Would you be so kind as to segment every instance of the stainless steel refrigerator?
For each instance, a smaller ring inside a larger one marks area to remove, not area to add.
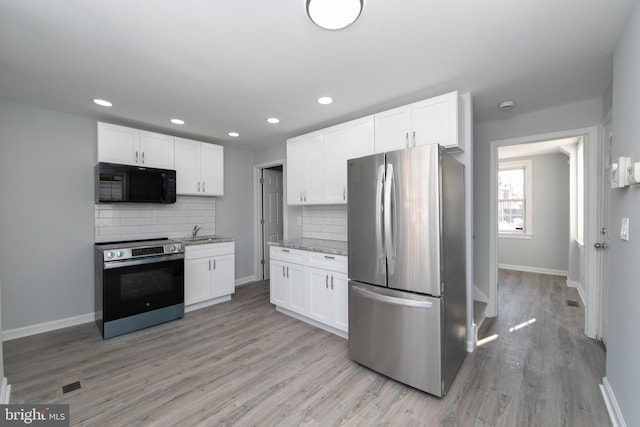
[[[348,196],[349,358],[396,380],[437,396],[446,394],[466,355],[466,322],[464,178],[464,166],[446,153],[443,148],[435,144],[373,155],[348,161]]]

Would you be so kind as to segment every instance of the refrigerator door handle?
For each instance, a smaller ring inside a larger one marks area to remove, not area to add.
[[[383,198],[384,169],[384,164],[379,164],[376,182],[375,220],[376,228],[376,243],[378,259],[382,259],[384,257],[383,238],[383,217],[382,212],[384,211]]]
[[[387,262],[390,275],[394,272],[395,251],[393,239],[392,220],[392,191],[394,175],[392,163],[387,163],[384,187],[384,232],[385,236],[384,243],[386,251]]]
[[[385,295],[370,291],[357,286],[353,285],[352,290],[357,293],[364,297],[372,300],[379,301],[391,304],[411,307],[422,308],[431,308],[433,305],[433,303],[429,301],[419,301],[415,300],[396,297]]]

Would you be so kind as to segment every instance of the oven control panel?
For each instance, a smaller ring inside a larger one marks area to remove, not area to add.
[[[167,255],[184,253],[184,246],[180,243],[164,239],[163,241],[149,242],[120,242],[96,245],[103,253],[103,257],[104,261],[113,261]]]

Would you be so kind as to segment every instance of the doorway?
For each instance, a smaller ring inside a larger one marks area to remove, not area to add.
[[[256,269],[256,280],[266,280],[270,277],[269,241],[283,240],[284,232],[284,175],[282,162],[254,166],[256,213],[256,258],[257,262]]]
[[[545,141],[564,140],[574,138],[579,139],[583,142],[584,156],[584,215],[582,228],[584,232],[582,244],[584,251],[583,266],[584,270],[583,283],[585,307],[585,335],[595,339],[598,335],[600,304],[600,285],[597,279],[600,268],[597,261],[597,255],[593,249],[593,244],[598,237],[595,232],[598,222],[599,214],[597,204],[598,187],[600,179],[597,172],[599,168],[598,157],[598,128],[590,127],[581,129],[495,141],[491,141],[490,164],[490,271],[489,293],[486,313],[487,317],[496,317],[498,310],[498,295],[497,291],[498,283],[498,186],[499,152],[500,147],[519,146]]]

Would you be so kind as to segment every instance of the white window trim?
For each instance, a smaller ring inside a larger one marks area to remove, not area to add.
[[[532,182],[533,178],[532,161],[531,159],[521,159],[523,160],[505,161],[499,161],[499,171],[503,170],[524,169],[525,213],[525,229],[522,233],[516,231],[512,232],[502,231],[498,230],[499,238],[532,239],[534,234],[533,231],[533,199]]]

